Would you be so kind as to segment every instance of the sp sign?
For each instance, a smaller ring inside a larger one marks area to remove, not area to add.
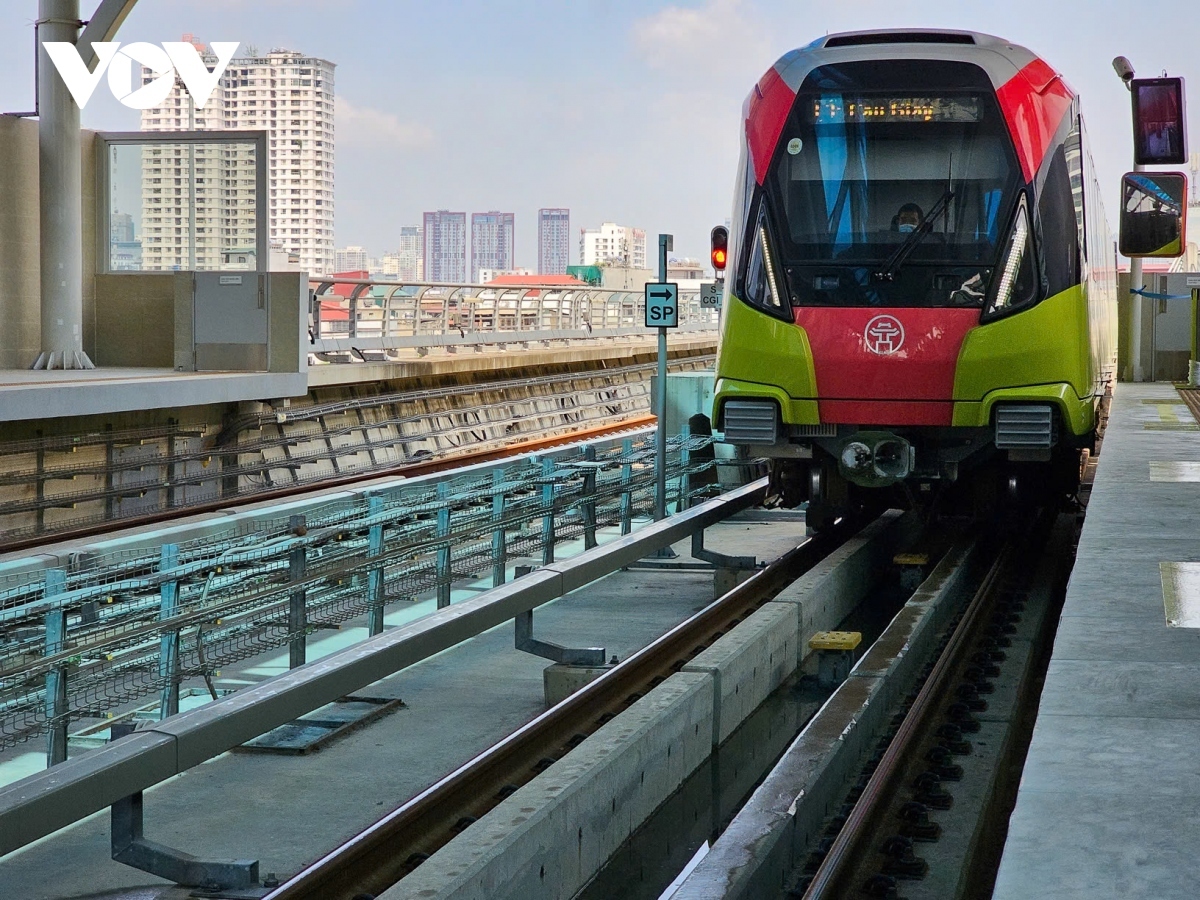
[[[676,283],[646,283],[645,288],[645,327],[666,327],[673,328],[678,327],[678,288]]]
[[[210,45],[217,58],[217,66],[210,72],[195,45],[185,42],[165,42],[160,46],[144,42],[136,42],[124,45],[119,42],[96,42],[92,45],[98,59],[94,71],[88,72],[75,44],[68,42],[42,42],[43,47],[78,106],[82,109],[91,98],[102,77],[107,73],[109,87],[115,97],[127,107],[140,110],[158,106],[166,100],[178,75],[198,108],[205,105],[239,46],[239,42],[214,42]],[[142,86],[140,67],[134,77],[134,62],[151,69],[155,77]]]

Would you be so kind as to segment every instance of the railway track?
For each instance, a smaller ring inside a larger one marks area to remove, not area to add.
[[[741,622],[832,551],[844,538],[849,527],[808,540],[761,570],[745,582],[576,693],[271,891],[268,900],[331,900],[381,894],[510,795],[584,741],[587,737],[625,710]]]
[[[785,896],[807,900],[964,898],[989,895],[1036,708],[1038,663],[1047,660],[1053,632],[1046,634],[1075,529],[1069,517],[1043,513],[1028,534],[1008,540],[996,555],[932,661],[923,682],[894,717],[853,786],[796,873]]]

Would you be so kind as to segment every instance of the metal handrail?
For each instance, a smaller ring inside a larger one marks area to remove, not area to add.
[[[612,338],[649,332],[644,325],[644,291],[555,284],[520,286],[417,282],[325,277],[311,294],[311,350],[316,353],[421,349],[440,346],[521,343],[536,341]],[[720,311],[699,305],[701,281],[679,281],[679,330],[687,332],[716,330]],[[347,331],[335,331],[321,317],[321,301],[336,297],[347,302]],[[329,293],[337,286],[352,286],[348,297]],[[384,288],[382,297],[368,296],[372,288]]]
[[[8,853],[229,750],[254,737],[438,653],[606,575],[762,500],[767,479],[761,479],[562,563],[548,565],[523,578],[451,606],[198,708],[163,720],[150,729],[138,731],[85,756],[69,760],[0,789],[0,857]]]
[[[431,482],[415,480],[386,495],[316,506],[306,511],[298,531],[294,514],[250,535],[222,531],[186,544],[148,547],[138,554],[91,555],[82,570],[52,569],[19,573],[0,581],[0,666],[0,749],[44,733],[65,743],[68,723],[162,690],[164,716],[183,681],[278,646],[303,646],[310,623],[333,624],[375,609],[382,630],[382,608],[398,598],[414,599],[436,589],[440,606],[449,602],[452,582],[491,571],[494,586],[504,581],[508,560],[534,555],[552,561],[556,543],[582,535],[586,546],[595,544],[598,529],[617,524],[624,534],[651,508],[653,443],[630,437],[617,444],[594,444]],[[670,472],[681,481],[672,494],[689,501],[707,488],[690,483],[716,464],[697,455],[711,437],[671,438]],[[304,614],[297,620],[289,601],[302,592]],[[298,553],[301,571],[289,570]]]

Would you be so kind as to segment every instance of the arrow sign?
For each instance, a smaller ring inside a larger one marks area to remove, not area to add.
[[[678,286],[674,283],[646,283],[645,288],[645,327],[662,327],[673,328],[678,327]]]

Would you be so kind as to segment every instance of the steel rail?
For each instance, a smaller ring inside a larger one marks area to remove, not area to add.
[[[173,716],[80,758],[73,758],[0,789],[0,852],[1,856],[246,742],[250,739],[501,624],[762,501],[767,479],[759,480],[562,563],[548,565],[523,578],[461,602],[190,711]]]
[[[840,900],[857,895],[856,876],[864,857],[880,833],[879,829],[909,757],[920,738],[927,733],[931,720],[952,687],[951,677],[982,623],[994,590],[1012,554],[1011,545],[1006,545],[997,555],[967,607],[859,798],[803,895],[803,900]]]
[[[547,747],[562,755],[579,742],[580,736],[591,733],[712,642],[834,550],[850,529],[849,524],[801,543],[733,589],[575,693],[324,856],[268,894],[266,900],[347,900],[359,893],[381,893],[459,832],[456,826],[466,819],[480,818],[515,787],[533,778],[537,771],[532,765],[546,758]]]

